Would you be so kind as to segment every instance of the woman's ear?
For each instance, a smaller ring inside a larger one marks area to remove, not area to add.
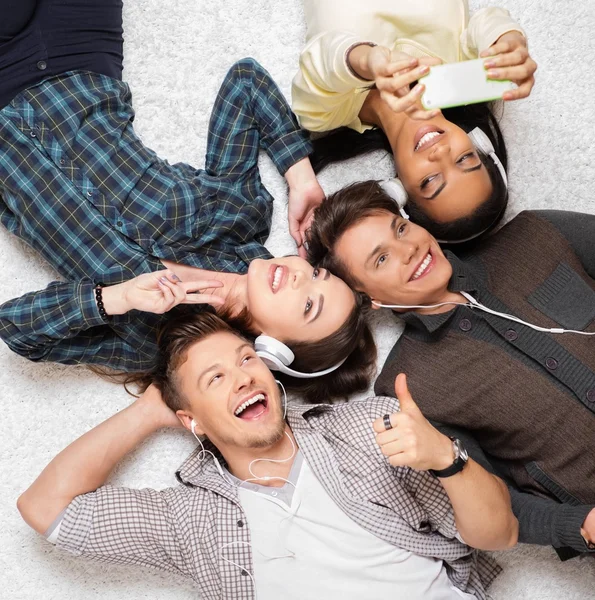
[[[370,304],[372,309],[375,310],[382,308],[382,306],[374,299],[370,299]]]

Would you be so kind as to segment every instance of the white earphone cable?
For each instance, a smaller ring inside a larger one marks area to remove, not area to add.
[[[460,293],[469,301],[466,303],[452,301],[429,305],[394,305],[382,304],[372,299],[372,304],[380,307],[404,309],[419,309],[436,308],[449,305],[463,306],[472,309],[477,309],[501,318],[513,321],[526,326],[537,331],[555,334],[571,333],[590,336],[595,334],[595,332],[588,332],[577,330],[569,330],[561,328],[547,328],[529,323],[515,316],[506,313],[502,313],[489,308],[480,303],[472,296],[464,291]]]

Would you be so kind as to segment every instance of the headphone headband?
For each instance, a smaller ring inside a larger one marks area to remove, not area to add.
[[[278,371],[296,378],[305,379],[321,377],[330,373],[337,369],[346,361],[346,357],[337,364],[327,369],[321,371],[310,373],[306,373],[294,370],[288,366],[295,360],[295,355],[287,345],[272,337],[264,335],[259,335],[254,342],[254,347],[257,355],[272,371]]]

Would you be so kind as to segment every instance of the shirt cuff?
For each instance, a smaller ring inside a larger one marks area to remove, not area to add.
[[[130,322],[130,313],[126,313],[121,315],[109,315],[109,321],[106,322],[99,312],[96,299],[95,290],[97,283],[87,278],[84,278],[79,281],[75,290],[76,299],[81,313],[82,320],[84,324],[83,329],[104,325],[112,323],[125,324]]]
[[[75,497],[65,511],[60,525],[60,529],[58,537],[56,541],[56,546],[78,556],[82,554],[87,544],[93,523],[93,519],[96,503],[96,493],[92,492],[90,493]]]
[[[281,175],[285,175],[288,169],[301,160],[309,156],[313,151],[313,147],[307,132],[303,130],[297,130],[281,137],[275,140],[266,151],[273,161],[277,169]]]

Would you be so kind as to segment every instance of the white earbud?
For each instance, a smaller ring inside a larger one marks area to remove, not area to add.
[[[219,473],[224,479],[228,480],[227,476],[224,472],[216,456],[210,451],[206,450],[202,442],[198,436],[195,432],[196,423],[194,419],[192,419],[191,424],[191,431],[194,436],[199,444],[201,448],[199,455],[202,454],[202,457],[197,459],[201,462],[206,454],[210,454]]]
[[[345,362],[347,356],[337,364],[325,370],[311,373],[305,373],[294,370],[288,367],[293,362],[295,358],[294,354],[287,345],[272,337],[264,335],[260,335],[255,339],[254,346],[256,353],[271,370],[278,371],[294,377],[304,379],[320,377],[330,373],[339,368]]]
[[[595,335],[595,332],[587,332],[576,330],[569,330],[561,328],[545,328],[526,322],[519,318],[509,314],[496,311],[487,307],[480,303],[472,296],[465,292],[460,292],[468,301],[467,303],[457,302],[447,302],[431,305],[388,305],[380,303],[374,300],[371,301],[374,305],[387,308],[410,309],[420,309],[435,308],[448,305],[455,305],[467,307],[472,309],[474,308],[501,318],[513,321],[526,326],[532,329],[542,332],[555,334],[572,333],[583,335]]]

